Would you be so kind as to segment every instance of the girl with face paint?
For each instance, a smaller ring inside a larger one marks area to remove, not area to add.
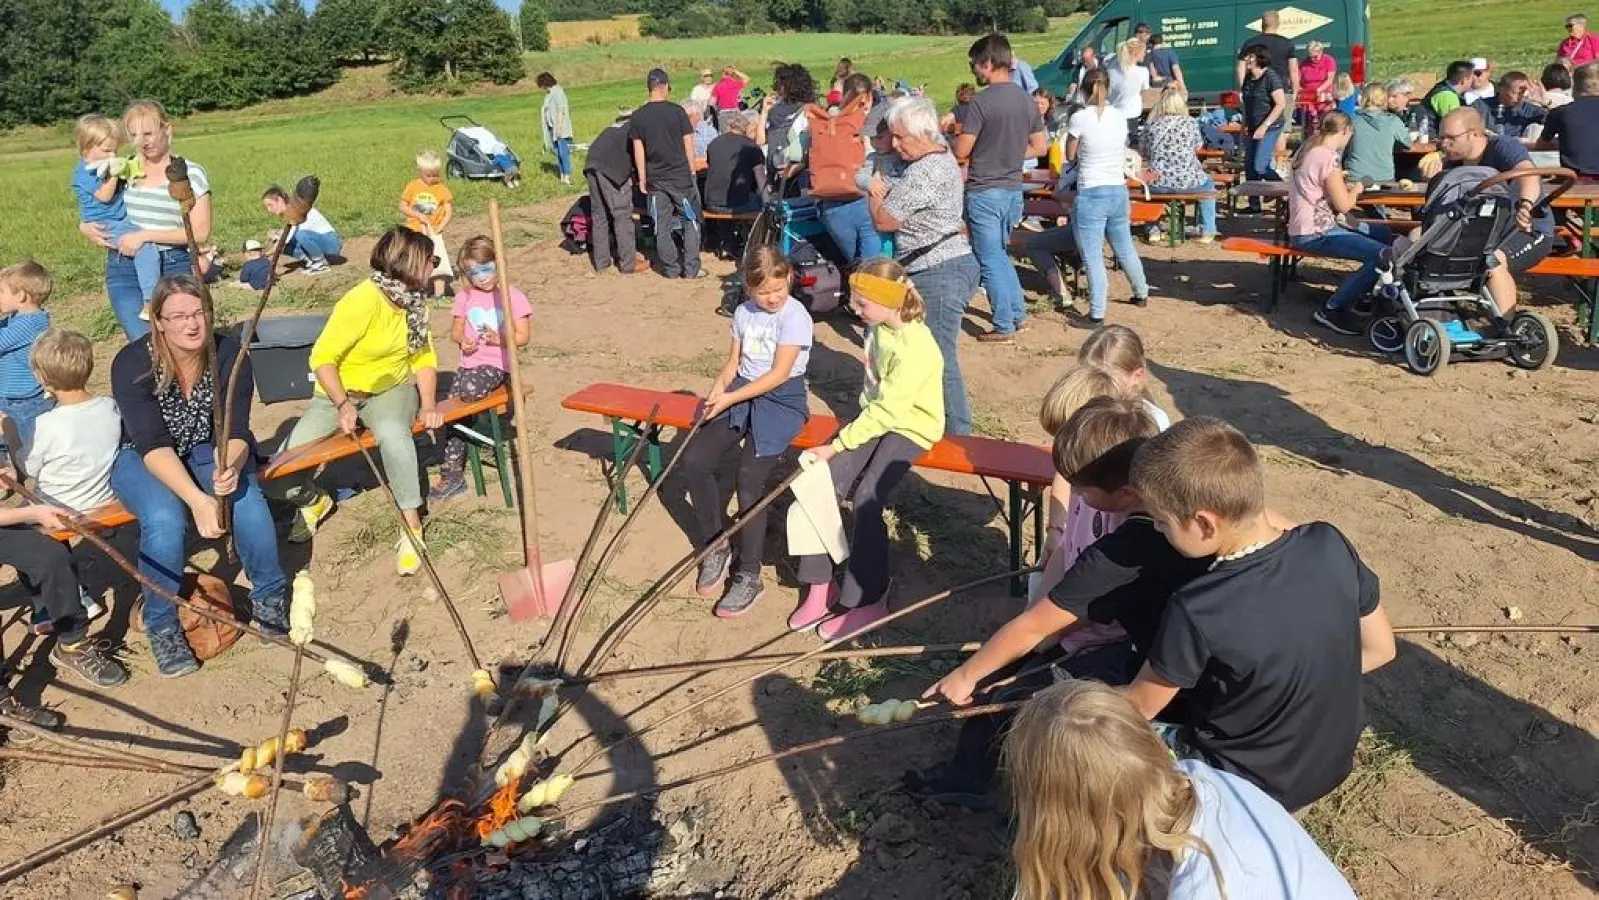
[[[451,396],[470,402],[479,400],[507,382],[510,349],[506,347],[499,296],[499,275],[492,242],[487,236],[478,235],[465,242],[457,255],[456,269],[465,279],[464,289],[458,290],[453,303],[452,339],[460,348],[461,356],[451,388]],[[430,491],[429,502],[435,504],[466,493],[464,470],[465,444],[459,436],[448,438],[439,480]],[[517,346],[524,346],[530,341],[532,308],[526,296],[514,286],[507,286],[513,311],[510,332]]]

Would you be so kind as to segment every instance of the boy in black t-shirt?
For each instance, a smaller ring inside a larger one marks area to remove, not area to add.
[[[1153,641],[1165,604],[1176,589],[1205,571],[1206,561],[1185,558],[1164,539],[1129,485],[1129,468],[1139,445],[1159,431],[1140,399],[1100,397],[1083,406],[1059,432],[1054,445],[1054,464],[1088,505],[1103,512],[1127,515],[1124,524],[1086,549],[1044,600],[1015,617],[963,664],[926,691],[924,697],[942,696],[957,706],[968,705],[981,684],[996,675],[1038,670],[989,696],[989,701],[1020,699],[1052,683],[1049,661],[1061,655],[1053,636],[1084,621],[1118,624],[1129,633],[1127,641],[1075,654],[1057,666],[1073,676],[1124,685],[1132,678]],[[991,714],[964,722],[953,764],[910,775],[906,779],[911,791],[956,802],[977,802],[987,790],[997,766],[1000,738],[1011,717]]]
[[[1158,714],[1182,723],[1179,740],[1210,763],[1251,781],[1292,810],[1303,808],[1333,790],[1350,773],[1362,718],[1360,675],[1386,664],[1396,655],[1393,634],[1379,600],[1378,581],[1337,528],[1321,521],[1281,531],[1266,514],[1263,477],[1255,449],[1241,433],[1220,420],[1203,417],[1186,420],[1143,444],[1132,463],[1131,482],[1161,532],[1178,552],[1190,559],[1214,558],[1206,571],[1176,591],[1167,605],[1141,671],[1128,690],[1135,704],[1151,719]]]

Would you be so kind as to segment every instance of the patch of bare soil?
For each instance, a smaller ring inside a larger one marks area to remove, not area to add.
[[[1275,314],[1261,316],[1266,267],[1207,248],[1143,249],[1157,296],[1145,310],[1117,303],[1110,315],[1145,335],[1161,402],[1179,415],[1220,415],[1246,431],[1268,459],[1271,501],[1291,516],[1335,522],[1382,578],[1384,600],[1396,624],[1500,622],[1515,605],[1530,623],[1595,621],[1598,605],[1593,374],[1599,353],[1568,345],[1555,369],[1522,378],[1501,363],[1460,364],[1427,381],[1313,325],[1309,314],[1332,274],[1315,268]],[[1436,639],[1423,635],[1402,641],[1399,660],[1367,680],[1370,728],[1355,777],[1305,819],[1365,898],[1589,897],[1599,885],[1599,681],[1590,662],[1599,640],[1545,636]],[[719,889],[731,897],[1005,898],[1011,889],[993,815],[914,802],[893,790],[902,771],[941,759],[955,732],[941,725],[857,742],[601,813],[629,817],[619,835],[660,831],[629,864],[671,868],[670,896]],[[464,783],[478,730],[471,715],[469,666],[439,605],[392,569],[392,521],[376,491],[346,500],[306,554],[284,545],[288,568],[309,567],[321,587],[320,635],[392,671],[394,687],[354,694],[319,675],[302,685],[299,722],[321,736],[307,760],[363,785],[355,810],[379,841]],[[611,443],[605,422],[560,409],[560,398],[597,380],[703,392],[727,346],[717,281],[667,282],[651,275],[599,276],[546,240],[516,249],[512,269],[538,309],[529,369],[544,549],[551,558],[576,554],[604,492]],[[759,680],[613,754],[568,797],[577,802],[651,785],[857,726],[837,713],[860,699],[911,696],[948,664],[939,660],[866,666],[804,666]],[[52,678],[42,654],[29,663],[21,692],[61,708],[75,735],[125,739],[132,748],[214,765],[277,728],[290,656],[246,642],[181,681],[157,678],[141,636],[126,636],[134,680],[103,695]],[[145,898],[187,896],[255,804],[208,793],[183,806],[199,820],[198,839],[175,834],[169,811],[6,885],[5,897],[99,897],[115,882],[141,882]],[[917,471],[901,488],[892,512],[898,597],[905,602],[1008,565],[999,504],[978,480]],[[431,543],[485,659],[524,660],[546,625],[509,623],[497,610],[495,572],[519,564],[515,516],[491,493],[432,510]],[[178,780],[19,763],[0,769],[0,859],[12,859],[170,789]],[[815,636],[785,633],[797,589],[774,534],[765,598],[747,618],[724,623],[684,585],[622,647],[611,668],[815,646]],[[1072,360],[1083,333],[1044,313],[1013,347],[963,342],[960,356],[982,432],[1039,443],[1037,398]],[[548,746],[590,748],[742,676],[729,673],[613,682],[581,694]],[[582,648],[687,547],[675,504],[648,508],[584,622]],[[882,643],[981,639],[1019,607],[1002,585],[955,598],[887,629]],[[849,416],[861,380],[859,333],[846,317],[819,322],[811,375],[814,409]],[[88,548],[80,550],[92,589],[113,592],[116,611],[101,635],[123,641],[132,588]],[[8,659],[22,663],[37,647],[21,625],[21,589],[0,591]],[[290,404],[256,411],[257,434],[278,435],[297,410]],[[1570,306],[1547,299],[1561,285],[1543,282],[1536,304],[1569,324]],[[285,827],[311,810],[299,797],[285,797],[278,815]],[[480,896],[539,896],[492,880]],[[361,484],[361,471],[343,466],[329,481]],[[223,568],[213,548],[196,556],[197,566]],[[969,327],[986,327],[986,310],[973,306]],[[116,536],[130,550],[133,528]]]

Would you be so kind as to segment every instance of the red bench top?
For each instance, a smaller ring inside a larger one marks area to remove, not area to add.
[[[1048,485],[1055,475],[1049,451],[1039,446],[972,436],[951,436],[943,439],[914,463],[918,466],[943,471],[992,477],[1038,486]],[[563,408],[618,419],[642,421],[648,417],[652,408],[659,404],[654,420],[655,424],[681,429],[691,427],[702,400],[694,394],[668,392],[600,382],[584,388],[562,400]],[[795,448],[808,449],[831,441],[840,427],[837,418],[813,413],[793,443]]]
[[[263,481],[310,469],[357,453],[353,444],[344,434],[335,435],[277,454],[261,472],[260,477]],[[438,405],[446,423],[458,421],[487,410],[504,410],[510,401],[506,387],[502,386],[478,401],[469,402],[450,397]],[[113,502],[85,512],[82,518],[84,523],[101,530],[114,528],[134,521],[135,517],[119,503]],[[376,439],[368,429],[358,431],[362,445],[369,449],[376,448]],[[71,529],[52,532],[51,537],[59,541],[68,540],[76,535]],[[413,434],[424,430],[421,423],[413,423]]]
[[[1546,258],[1528,270],[1528,274],[1543,276],[1583,278],[1599,278],[1599,259],[1563,256]],[[1223,250],[1253,254],[1260,256],[1326,258],[1324,254],[1305,251],[1271,241],[1245,237],[1229,237],[1220,242]]]

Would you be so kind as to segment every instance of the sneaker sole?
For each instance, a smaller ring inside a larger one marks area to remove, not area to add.
[[[200,667],[197,663],[181,670],[173,672],[167,672],[158,670],[160,677],[170,679],[182,677],[193,674],[199,671]]]
[[[1363,332],[1356,330],[1351,330],[1347,327],[1336,324],[1328,317],[1324,316],[1323,311],[1319,310],[1312,315],[1314,320],[1328,329],[1345,336],[1358,336]]]
[[[77,676],[81,680],[95,688],[100,689],[114,688],[125,684],[129,679],[126,673],[120,680],[110,683],[99,682],[77,668],[59,659],[55,654],[51,654],[49,658],[52,665],[59,671],[65,671]]]
[[[739,618],[745,615],[754,608],[757,603],[764,597],[765,591],[761,590],[747,605],[737,610],[728,610],[719,605],[713,610],[713,614],[717,617],[723,619],[734,619]]]

